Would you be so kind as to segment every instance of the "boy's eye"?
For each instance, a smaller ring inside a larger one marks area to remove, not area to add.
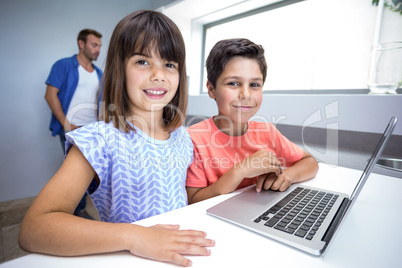
[[[261,86],[257,83],[251,83],[250,86],[254,88],[259,87]]]
[[[228,85],[233,86],[237,86],[240,84],[236,82],[229,82]]]

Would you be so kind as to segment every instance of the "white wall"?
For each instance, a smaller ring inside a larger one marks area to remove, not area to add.
[[[60,58],[70,56],[78,52],[76,38],[79,31],[84,28],[92,28],[103,34],[101,54],[95,63],[103,69],[110,36],[117,22],[126,15],[138,9],[154,9],[172,2],[172,0],[156,0],[152,1],[144,0],[116,0],[112,1],[104,0],[58,0],[54,1],[42,0],[0,0],[0,61],[1,65],[0,82],[0,202],[27,197],[35,196],[58,169],[63,159],[62,150],[58,137],[52,137],[49,130],[50,110],[44,99],[45,89],[45,81],[54,62]]]

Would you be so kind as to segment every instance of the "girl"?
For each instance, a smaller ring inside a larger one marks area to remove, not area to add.
[[[187,205],[185,187],[186,170],[192,160],[192,143],[182,124],[186,109],[187,97],[184,41],[177,26],[163,14],[152,11],[137,11],[123,18],[117,25],[111,37],[103,79],[101,121],[81,128],[67,134],[66,150],[67,154],[63,165],[39,194],[24,218],[21,228],[19,240],[20,246],[27,251],[69,256],[128,250],[135,255],[185,266],[192,263],[181,254],[209,255],[210,251],[206,247],[214,246],[214,241],[207,239],[204,232],[192,230],[179,230],[179,225],[158,225],[147,228],[129,223]],[[102,222],[88,220],[72,216],[73,211],[85,191],[89,193],[100,215]]]

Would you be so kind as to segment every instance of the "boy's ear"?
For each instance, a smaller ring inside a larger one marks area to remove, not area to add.
[[[206,84],[208,91],[208,95],[211,97],[209,98],[215,99],[215,88],[209,80],[208,80]]]

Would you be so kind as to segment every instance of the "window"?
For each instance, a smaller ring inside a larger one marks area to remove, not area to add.
[[[228,38],[245,37],[264,47],[268,66],[268,76],[263,90],[351,90],[355,89],[367,91],[367,83],[369,71],[371,49],[375,32],[377,8],[371,4],[371,0],[308,0],[306,1],[283,1],[204,25],[204,42],[202,66],[205,66],[205,60],[211,48],[217,41]],[[201,88],[201,92],[206,92],[206,72],[204,68]]]

